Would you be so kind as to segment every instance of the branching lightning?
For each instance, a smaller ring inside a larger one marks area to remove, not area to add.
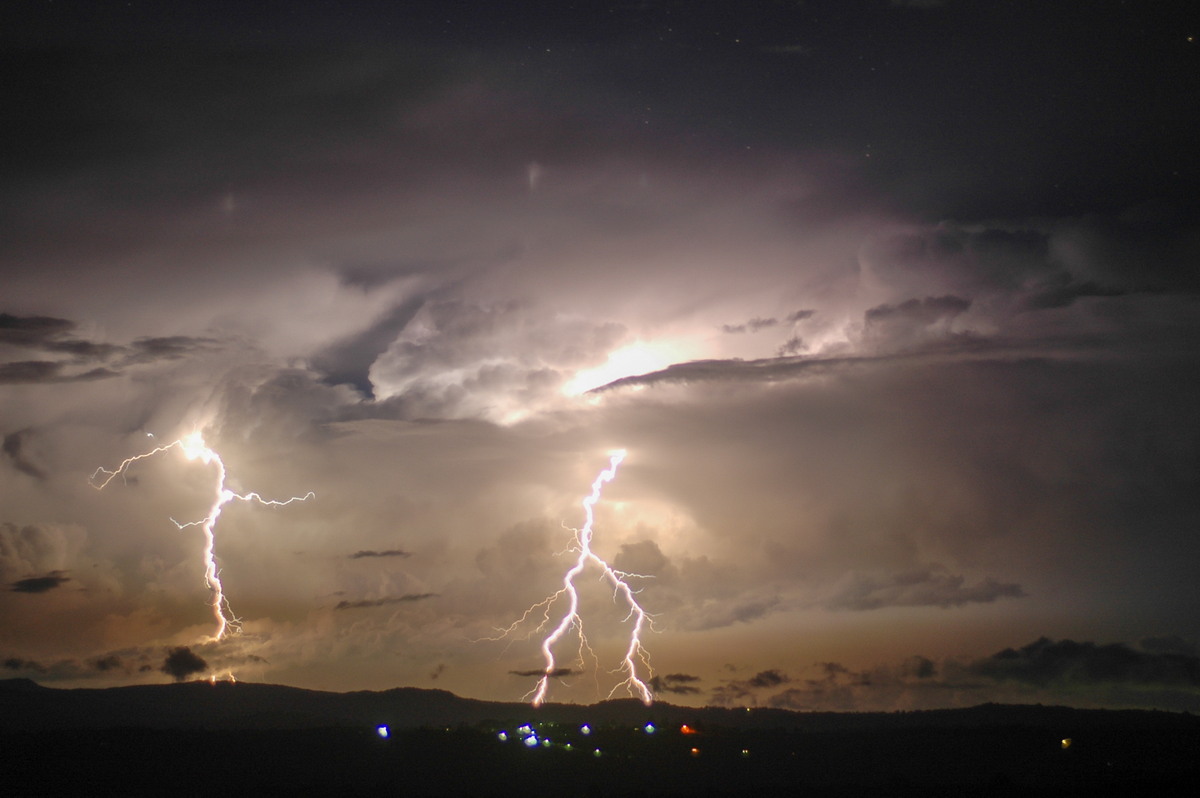
[[[214,528],[225,504],[235,499],[273,506],[282,506],[308,500],[316,495],[310,491],[305,495],[281,501],[264,499],[257,493],[238,494],[225,486],[226,468],[219,455],[206,445],[200,433],[193,433],[171,443],[126,459],[114,471],[98,467],[88,480],[96,490],[102,490],[118,475],[124,476],[131,465],[138,461],[176,448],[180,449],[188,461],[200,460],[205,465],[216,464],[216,482],[213,500],[205,517],[197,521],[181,522],[170,519],[178,528],[200,527],[204,536],[203,558],[205,569],[205,582],[211,593],[211,602],[216,628],[212,640],[217,641],[241,631],[240,619],[234,614],[225,595],[214,555],[215,538]]]
[[[585,652],[595,658],[584,632],[583,620],[579,613],[579,597],[574,581],[590,562],[601,570],[602,578],[612,585],[615,601],[619,595],[629,609],[625,621],[633,620],[628,645],[624,656],[614,673],[623,673],[626,678],[610,691],[609,698],[622,688],[648,705],[653,702],[653,692],[638,675],[638,663],[652,674],[648,653],[641,642],[641,633],[645,627],[652,626],[651,617],[640,605],[626,579],[640,576],[615,569],[592,550],[594,507],[599,500],[603,486],[614,478],[627,452],[620,450],[611,453],[609,467],[602,471],[591,485],[591,493],[581,501],[585,515],[585,523],[582,528],[574,530],[574,540],[568,551],[577,554],[574,564],[564,573],[561,589],[529,609],[518,621],[502,632],[501,637],[512,632],[540,608],[544,615],[538,630],[543,629],[549,621],[551,606],[565,595],[567,601],[567,609],[558,624],[544,639],[541,646],[545,667],[536,685],[525,697],[530,699],[533,706],[539,706],[545,699],[551,678],[562,674],[564,669],[556,665],[554,646],[573,629],[580,640],[579,660],[583,665]]]

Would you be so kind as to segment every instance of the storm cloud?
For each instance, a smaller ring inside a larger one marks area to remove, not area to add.
[[[168,653],[160,668],[161,672],[168,674],[177,681],[181,681],[194,674],[204,672],[208,666],[206,661],[186,646],[172,648]]]
[[[517,700],[523,692],[510,675],[537,663],[542,629],[562,618],[562,582],[592,512],[591,552],[627,574],[655,628],[645,636],[657,690],[680,701],[843,709],[928,707],[991,700],[1192,707],[1200,488],[1200,348],[1194,47],[1166,5],[1069,3],[1066,9],[943,2],[698,3],[684,16],[670,3],[449,9],[409,3],[340,11],[299,0],[292,12],[247,20],[219,9],[181,23],[146,4],[121,14],[40,3],[0,30],[8,60],[6,146],[0,274],[0,637],[16,671],[67,686],[160,681],[163,650],[187,649],[214,671],[320,689],[381,689],[429,682],[467,696]],[[590,702],[609,693],[630,629],[597,562],[589,560],[576,583],[598,678],[564,680],[550,700]],[[212,535],[170,521],[202,517],[222,476],[230,493],[319,497],[284,509],[225,503]],[[197,432],[222,462],[171,449],[136,461],[127,478],[96,492],[87,476]],[[244,634],[214,644],[205,565],[210,552]],[[592,506],[582,503],[615,448],[628,454]]]
[[[14,592],[32,594],[44,593],[57,588],[71,579],[62,572],[54,572],[41,576],[29,577],[14,581],[9,588]]]

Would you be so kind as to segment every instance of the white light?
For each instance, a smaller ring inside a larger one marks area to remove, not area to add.
[[[390,733],[388,725],[379,725],[376,729],[377,734],[383,739],[387,739]]]
[[[568,396],[578,396],[588,391],[624,377],[639,375],[663,369],[677,360],[672,347],[663,343],[652,344],[637,342],[609,353],[606,363],[598,367],[577,372],[575,376],[563,386],[562,392]]]

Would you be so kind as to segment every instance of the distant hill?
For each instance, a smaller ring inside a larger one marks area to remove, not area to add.
[[[459,796],[463,795],[702,796],[949,796],[1192,795],[1200,778],[1200,717],[1162,712],[1081,710],[1059,707],[985,705],[967,709],[888,713],[800,713],[768,709],[690,708],[617,699],[590,706],[487,702],[461,698],[445,691],[405,688],[376,692],[333,693],[262,684],[198,682],[99,689],[53,689],[25,680],[0,681],[0,795],[214,796],[219,795]]]
[[[592,705],[548,704],[536,709],[524,703],[493,702],[462,698],[446,691],[414,688],[336,693],[265,684],[202,681],[93,689],[62,689],[43,687],[28,679],[0,680],[0,732],[137,728],[155,729],[266,730],[373,727],[381,723],[400,729],[471,726],[492,721],[498,725],[528,721],[619,726],[652,723],[676,727],[685,724],[712,730],[776,730],[823,732],[905,729],[1026,727],[1068,731],[1072,729],[1200,729],[1200,718],[1186,714],[1132,710],[1083,710],[1064,707],[985,705],[972,708],[890,713],[805,713],[774,709],[689,708],[658,702],[648,707],[633,699],[609,700]]]

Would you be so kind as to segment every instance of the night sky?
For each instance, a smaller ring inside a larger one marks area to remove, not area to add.
[[[559,587],[590,485],[617,447],[629,453],[597,504],[593,550],[631,577],[656,629],[646,637],[659,698],[677,703],[858,710],[952,707],[995,701],[1200,710],[1200,43],[1194,3],[913,0],[322,3],[15,3],[0,9],[0,627],[0,674],[58,686],[109,686],[207,674],[333,690],[439,687],[473,698],[520,700],[543,665],[534,622],[489,641]],[[173,450],[138,461],[99,492],[88,476],[195,431],[224,459],[231,491],[316,498],[282,508],[229,503],[216,526],[215,559],[243,633],[214,642],[200,531],[171,523],[204,517],[216,471]],[[617,685],[626,611],[594,569],[579,580],[595,660],[580,672],[567,639],[550,700],[595,702]]]

